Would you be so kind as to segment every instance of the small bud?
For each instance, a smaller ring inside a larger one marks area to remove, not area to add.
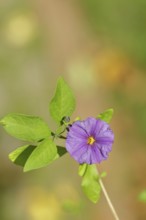
[[[61,125],[66,124],[68,124],[70,121],[70,117],[68,116],[64,116],[61,121]]]

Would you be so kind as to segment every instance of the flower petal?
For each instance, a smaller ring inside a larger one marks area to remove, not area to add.
[[[84,122],[83,120],[84,126],[84,127],[88,135],[88,136],[92,136],[94,133],[97,121],[95,118],[92,118],[91,117],[87,118]]]
[[[102,154],[100,149],[98,145],[94,145],[92,154],[92,158],[94,159],[93,162],[95,163],[99,163],[103,160],[105,159]],[[94,157],[93,156],[94,154]]]
[[[74,123],[73,124],[70,128],[69,133],[69,135],[81,138],[87,138],[88,136],[88,135],[85,129],[84,128],[84,124],[79,121],[78,121]]]
[[[70,155],[77,161],[81,164],[86,162],[88,148],[87,145],[83,145],[85,144],[82,145],[78,148],[77,149],[77,145],[71,153],[70,151]]]

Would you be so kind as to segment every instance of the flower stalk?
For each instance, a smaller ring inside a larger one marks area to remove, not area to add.
[[[106,199],[110,209],[115,219],[116,220],[120,220],[113,205],[109,196],[107,192],[105,187],[101,178],[99,178],[99,183],[103,192],[104,195]],[[98,173],[98,170],[97,171]]]

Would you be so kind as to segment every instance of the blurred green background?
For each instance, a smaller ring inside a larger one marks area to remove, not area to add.
[[[105,170],[108,174],[104,181],[110,196],[121,219],[136,220],[146,220],[146,205],[138,200],[139,193],[146,188],[146,177],[145,173],[146,165],[146,40],[146,0],[125,0],[121,1],[111,0],[47,0],[35,1],[1,0],[0,5],[0,98],[1,104],[0,113],[1,117],[11,112],[15,112],[38,115],[45,119],[51,128],[56,129],[48,112],[48,103],[54,92],[57,77],[62,75],[74,91],[77,101],[77,108],[73,117],[80,116],[84,118],[88,116],[94,116],[108,108],[113,107],[115,111],[111,126],[115,133],[115,144],[108,160],[97,166],[101,172]],[[8,136],[0,127],[0,159],[1,163],[0,170],[0,220],[93,220],[97,219],[104,220],[112,220],[113,218],[103,196],[98,205],[91,204],[82,193],[80,186],[81,179],[77,176],[78,164],[67,155],[45,168],[24,174],[21,168],[14,165],[8,160],[8,153],[23,144]]]

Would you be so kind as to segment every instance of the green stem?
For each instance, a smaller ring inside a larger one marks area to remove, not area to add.
[[[62,135],[57,136],[62,139],[66,139],[66,137]]]
[[[115,219],[116,220],[120,220],[117,214],[113,205],[107,192],[101,178],[99,178],[99,182],[104,195],[106,199],[110,209]]]

